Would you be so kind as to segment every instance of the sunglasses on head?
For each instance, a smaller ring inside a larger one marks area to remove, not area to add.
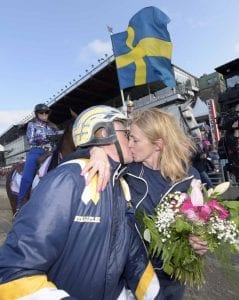
[[[49,112],[50,111],[39,111],[36,113],[41,114],[47,114],[48,116]]]

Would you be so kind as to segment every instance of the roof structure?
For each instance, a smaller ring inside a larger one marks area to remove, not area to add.
[[[122,106],[122,101],[120,89],[118,81],[117,72],[114,56],[109,57],[102,65],[88,73],[83,79],[76,83],[70,88],[59,95],[54,104],[50,105],[52,112],[50,117],[51,121],[58,125],[70,119],[71,115],[70,109],[78,114],[88,107],[95,105],[109,105],[114,107],[118,107]],[[125,89],[124,91],[125,99],[129,95],[132,100],[138,99],[148,94],[149,94],[149,87],[145,85]],[[150,85],[150,91],[153,92],[166,86],[160,82],[156,82],[151,84]]]
[[[98,68],[94,69],[88,73],[81,79],[62,92],[55,100],[53,104],[49,105],[52,111],[50,116],[50,120],[58,125],[65,122],[71,118],[71,110],[78,114],[82,111],[90,106],[103,104],[107,104],[112,105],[117,107],[121,105],[120,91],[117,77],[116,68],[114,60],[110,59],[101,66],[101,64]]]
[[[232,75],[234,73],[238,73],[239,67],[239,58],[236,59],[231,61],[227,63],[216,68],[214,69],[219,73],[220,73],[225,77],[227,77],[227,75]]]
[[[196,118],[202,117],[204,116],[208,116],[209,112],[207,104],[200,98],[198,97],[194,107],[193,108],[193,113]]]
[[[60,127],[64,127],[64,124],[72,118],[71,110],[78,114],[85,109],[91,106],[104,104],[116,107],[122,106],[122,101],[120,89],[118,81],[116,65],[114,55],[108,57],[96,67],[88,72],[86,75],[75,81],[68,87],[60,93],[51,101],[45,103],[50,107],[52,111],[50,116],[50,120]],[[151,92],[161,89],[166,86],[160,82],[155,82],[149,85],[146,85],[129,88],[124,90],[125,99],[129,95],[130,99],[135,100],[143,97]],[[28,121],[32,119],[34,116],[33,114],[28,119],[23,121],[18,124],[14,125],[8,130],[0,136],[0,143],[4,144],[16,139],[19,135],[24,134]]]

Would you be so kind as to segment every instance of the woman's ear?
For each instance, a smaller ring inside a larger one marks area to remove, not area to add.
[[[154,143],[156,151],[161,151],[163,147],[164,143],[162,138],[159,139],[154,142]]]

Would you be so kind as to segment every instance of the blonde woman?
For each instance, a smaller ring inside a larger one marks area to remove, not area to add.
[[[191,156],[195,148],[194,144],[181,128],[174,116],[157,108],[151,108],[146,110],[134,112],[131,117],[131,123],[129,137],[129,149],[131,150],[134,162],[127,165],[127,174],[125,178],[130,186],[133,204],[135,208],[135,214],[142,212],[152,215],[156,206],[169,192],[177,191],[186,192],[189,188],[193,178],[200,179],[199,173],[191,165]],[[109,176],[108,160],[104,152],[95,146],[91,151],[91,160],[85,168],[82,174],[88,173],[87,181],[89,182],[95,173],[99,172],[98,190],[104,189]],[[153,258],[152,261],[160,282],[161,289],[164,294],[164,299],[178,300],[183,298],[184,288],[179,282],[172,278],[162,271],[162,261],[158,258]],[[203,255],[207,250],[207,246],[205,242],[200,240],[194,236],[190,236],[190,242],[193,248],[198,254]],[[141,179],[141,184],[139,184],[139,179]]]

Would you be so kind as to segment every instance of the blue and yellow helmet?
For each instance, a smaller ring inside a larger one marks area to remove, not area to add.
[[[114,129],[113,122],[117,120],[127,122],[127,116],[123,114],[120,110],[112,107],[103,105],[94,106],[87,109],[82,112],[76,119],[73,126],[72,134],[74,143],[76,147],[83,147],[97,145],[101,145],[112,144],[116,142],[117,138],[116,133]],[[107,137],[96,137],[95,135],[96,131],[101,128],[105,128],[107,132]]]

